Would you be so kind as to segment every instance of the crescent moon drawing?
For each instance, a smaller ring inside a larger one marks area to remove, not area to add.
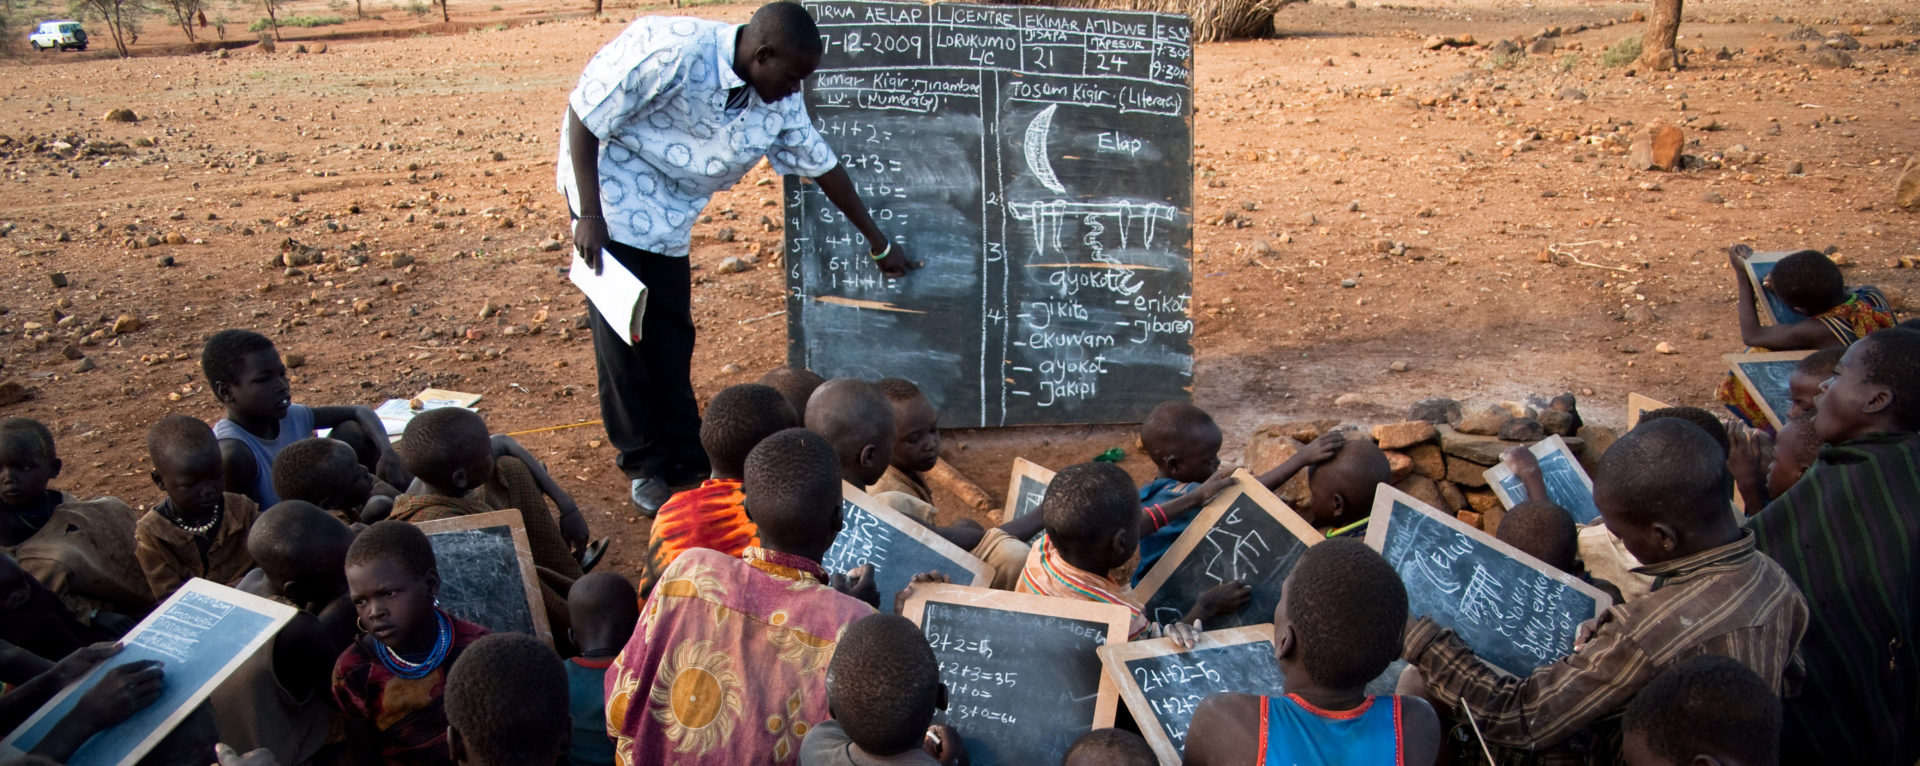
[[[1066,194],[1066,189],[1060,181],[1051,166],[1046,149],[1053,119],[1058,108],[1058,104],[1054,104],[1041,111],[1028,126],[1023,143],[1024,153],[1029,167],[1040,182],[1049,189],[1058,194]]]

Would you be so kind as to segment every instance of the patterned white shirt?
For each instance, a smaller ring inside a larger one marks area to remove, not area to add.
[[[748,86],[746,107],[727,110],[729,89],[748,85],[732,69],[738,25],[684,17],[648,16],[635,21],[599,51],[587,65],[568,100],[570,108],[600,141],[598,164],[603,215],[612,240],[640,249],[681,258],[688,254],[692,226],[714,192],[731,186],[765,155],[777,173],[817,177],[835,168],[839,158],[812,125],[799,92],[770,105]],[[577,214],[579,208],[563,114],[556,184]]]

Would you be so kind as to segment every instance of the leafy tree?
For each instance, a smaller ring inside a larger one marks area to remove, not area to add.
[[[190,43],[198,40],[195,27],[196,19],[203,17],[203,0],[161,0],[164,4],[162,10],[171,20],[181,28]]]
[[[70,0],[69,10],[77,17],[97,19],[104,23],[119,55],[124,58],[129,55],[129,46],[137,39],[140,22],[145,16],[153,14],[155,10],[144,0]]]

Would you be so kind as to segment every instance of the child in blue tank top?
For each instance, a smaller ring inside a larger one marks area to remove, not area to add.
[[[1441,733],[1438,717],[1425,699],[1364,693],[1364,688],[1398,657],[1408,612],[1407,594],[1397,573],[1383,558],[1358,540],[1332,539],[1307,549],[1286,581],[1274,617],[1274,646],[1284,678],[1285,696],[1269,697],[1235,693],[1210,695],[1196,710],[1186,740],[1185,764],[1262,764],[1273,766],[1426,766],[1437,761]]]

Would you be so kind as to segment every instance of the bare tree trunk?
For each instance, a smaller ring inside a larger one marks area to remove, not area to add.
[[[1679,58],[1675,48],[1678,30],[1681,20],[1683,0],[1653,0],[1647,31],[1643,34],[1641,64],[1654,71],[1665,71],[1679,68]]]
[[[450,23],[450,18],[448,12],[448,0],[439,0],[440,9],[442,10],[443,23]]]
[[[603,9],[604,0],[594,0],[594,8],[593,15],[598,18],[602,13]]]
[[[362,4],[362,0],[355,0],[356,18],[361,19],[366,19]]]
[[[276,42],[280,41],[280,34],[277,23],[277,17],[275,5],[277,0],[263,0],[263,5],[268,17],[272,37]]]

